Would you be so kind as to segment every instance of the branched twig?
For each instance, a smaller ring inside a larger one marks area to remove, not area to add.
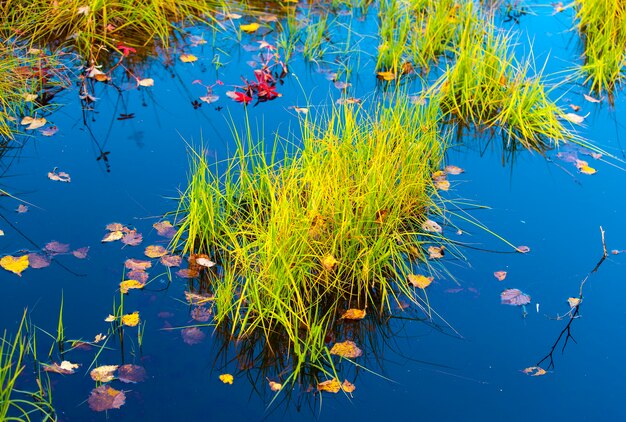
[[[572,322],[579,317],[580,304],[582,304],[583,296],[583,287],[591,275],[597,272],[599,268],[608,256],[605,240],[605,233],[602,227],[600,227],[602,245],[603,249],[603,254],[601,258],[591,271],[590,271],[580,283],[578,301],[572,306],[569,312],[564,315],[556,318],[559,320],[569,315],[569,319],[567,324],[562,330],[551,348],[549,353],[534,365],[538,367],[548,359],[549,363],[547,369],[549,370],[554,368],[554,354],[557,347],[561,342],[564,336],[565,338],[561,350],[562,354],[570,340],[576,343],[576,342],[571,332]]]

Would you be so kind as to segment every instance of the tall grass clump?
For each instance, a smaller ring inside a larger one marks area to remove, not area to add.
[[[403,296],[423,306],[422,299],[406,281],[415,264],[426,261],[425,245],[442,242],[441,235],[426,232],[420,227],[430,214],[438,212],[433,198],[432,171],[441,161],[445,146],[437,127],[437,108],[430,106],[415,108],[403,100],[377,110],[373,118],[350,106],[334,109],[329,119],[317,124],[302,122],[302,147],[280,159],[277,147],[268,154],[261,143],[253,141],[250,131],[239,137],[237,153],[221,172],[200,154],[195,156],[190,183],[182,198],[180,212],[184,214],[175,243],[182,244],[184,252],[209,254],[221,270],[211,273],[209,281],[215,302],[215,320],[218,326],[228,324],[234,339],[241,339],[262,331],[267,339],[277,336],[288,343],[295,362],[292,369],[295,376],[306,365],[330,360],[324,338],[341,311],[351,308],[365,309],[369,312],[389,311]]]
[[[430,89],[441,108],[444,121],[479,130],[490,130],[502,132],[508,147],[520,144],[525,148],[542,152],[551,147],[557,142],[577,139],[563,124],[564,113],[549,97],[541,77],[541,72],[534,74],[533,64],[530,60],[518,61],[513,54],[510,34],[500,31],[488,22],[474,21],[471,15],[467,15],[455,54],[456,58],[454,62],[448,65],[444,73]]]
[[[25,336],[27,311],[23,315],[15,337],[11,339],[5,331],[0,341],[0,421],[56,420],[50,397],[50,391],[44,389],[43,384],[38,380],[39,391],[22,391],[17,388],[19,379],[25,367],[24,362],[27,352],[33,350],[33,346],[30,342],[35,342]]]
[[[147,46],[156,40],[166,46],[173,31],[177,31],[186,24],[214,22],[213,17],[219,5],[220,1],[190,0],[120,0],[115,2],[95,0],[7,0],[0,3],[1,25],[5,36],[13,36],[17,34],[37,44],[68,43],[77,48],[80,53],[91,58],[102,48],[113,50],[121,43],[130,46]]]
[[[578,21],[578,29],[581,34],[584,48],[584,63],[580,68],[586,78],[584,83],[589,84],[591,90],[597,93],[606,91],[611,97],[615,87],[623,78],[623,69],[626,64],[626,3],[620,0],[576,0],[576,17]]]

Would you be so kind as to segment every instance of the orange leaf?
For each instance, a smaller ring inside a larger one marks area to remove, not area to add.
[[[167,250],[163,247],[159,245],[151,245],[145,248],[145,255],[151,258],[159,258],[168,254]]]
[[[493,273],[495,274],[494,275],[499,281],[503,281],[506,277],[507,276],[507,272],[505,271],[497,271]]]
[[[333,380],[329,380],[319,383],[317,387],[318,391],[324,391],[334,393],[338,393],[341,388],[341,383],[335,378],[331,379]]]
[[[356,358],[362,356],[362,349],[358,348],[355,342],[348,340],[347,341],[334,344],[330,351],[330,354],[334,354],[342,357],[351,358]]]
[[[432,282],[434,278],[432,277],[427,277],[423,275],[419,275],[409,274],[408,277],[409,282],[415,287],[419,288],[424,289],[429,286]]]
[[[365,310],[355,309],[347,309],[349,310],[345,311],[341,317],[341,319],[359,320],[363,319],[366,315],[366,311]]]
[[[123,325],[129,326],[133,327],[138,325],[140,321],[139,313],[140,312],[136,311],[134,313],[128,314],[122,316],[121,321]]]
[[[128,279],[130,280],[125,280],[120,283],[120,289],[121,293],[126,294],[131,289],[142,289],[145,285],[145,284],[133,279]]]

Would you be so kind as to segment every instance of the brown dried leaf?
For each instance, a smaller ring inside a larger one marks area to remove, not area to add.
[[[363,319],[366,315],[366,310],[354,309],[349,309],[343,313],[341,317],[341,319],[359,320]]]
[[[123,231],[126,229],[122,224],[118,223],[110,223],[104,228],[108,231]]]
[[[146,371],[142,366],[130,364],[126,364],[118,367],[118,378],[121,382],[126,383],[135,383],[144,381],[146,378]]]
[[[160,260],[161,264],[167,267],[179,267],[182,261],[182,257],[173,255],[166,255],[160,258]]]
[[[330,351],[330,354],[334,354],[342,357],[349,358],[356,358],[361,356],[363,352],[360,348],[358,348],[355,342],[349,340],[334,344]]]
[[[325,270],[330,271],[334,269],[335,267],[339,262],[331,255],[326,255],[321,261],[322,266]]]
[[[269,381],[269,386],[271,390],[276,392],[281,390],[282,388],[282,384],[273,381]]]
[[[168,252],[164,247],[163,247],[159,245],[151,245],[145,248],[145,255],[151,258],[159,258],[169,253]]]
[[[143,238],[141,233],[137,233],[136,230],[131,230],[125,234],[121,240],[124,244],[131,246],[136,246],[140,244],[142,242]]]
[[[89,406],[92,410],[100,412],[101,411],[105,411],[113,409],[118,409],[125,404],[125,395],[123,391],[116,390],[107,385],[101,385],[101,386],[93,389],[90,394],[88,401]]]
[[[51,261],[49,257],[35,253],[29,253],[28,255],[28,259],[30,267],[34,269],[38,269],[47,267],[50,265]]]
[[[505,271],[496,271],[495,273],[494,271],[494,276],[497,280],[501,281],[505,280],[506,276],[507,276],[507,272]]]
[[[201,343],[205,339],[206,335],[203,331],[196,327],[189,327],[181,330],[181,334],[185,343],[189,345],[193,345]]]
[[[347,393],[352,393],[354,390],[355,392],[356,387],[355,385],[346,380],[345,379],[341,387],[343,391]]]
[[[212,313],[210,309],[205,307],[200,306],[192,309],[191,313],[191,317],[195,320],[199,322],[207,322],[210,318]]]
[[[171,238],[175,235],[176,231],[176,230],[169,221],[163,221],[155,223],[154,222],[153,226],[157,231],[158,235],[163,236],[161,237]]]
[[[522,372],[528,375],[535,376],[540,376],[544,375],[548,372],[542,368],[537,366],[532,366],[534,367],[529,367],[522,370]]]
[[[340,391],[342,384],[335,378],[331,379],[333,380],[328,380],[320,383],[318,384],[317,389],[319,391],[323,391],[332,393],[336,393]]]
[[[443,258],[444,254],[445,247],[443,246],[438,247],[434,246],[429,246],[427,250],[429,254],[429,259],[438,259]]]
[[[149,268],[151,268],[152,264],[150,261],[144,260],[133,259],[131,258],[132,259],[127,259],[125,262],[125,266],[127,269],[134,270],[145,270]]]
[[[75,369],[76,369],[81,365],[73,363],[66,361],[62,361],[61,364],[54,363],[51,365],[44,365],[43,369],[47,372],[52,372],[66,375],[75,373]]]
[[[131,270],[126,274],[129,279],[133,279],[138,281],[139,282],[144,284],[148,281],[149,275],[146,271],[140,270]]]
[[[421,226],[423,230],[427,232],[442,233],[443,229],[442,228],[439,224],[434,221],[427,219],[427,220],[423,222]]]
[[[93,369],[90,373],[91,378],[95,381],[104,383],[112,381],[115,378],[114,373],[118,369],[118,365],[104,365]]]
[[[56,172],[56,169],[52,170],[54,171],[48,172],[48,178],[53,181],[67,182],[68,183],[72,180],[69,174],[65,172]]]

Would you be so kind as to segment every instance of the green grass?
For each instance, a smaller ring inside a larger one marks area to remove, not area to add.
[[[626,13],[626,4],[619,0],[576,0],[576,17],[578,21],[578,29],[581,34],[584,50],[584,62],[580,70],[585,76],[585,82],[593,92],[600,94],[607,91],[611,99],[616,85],[620,83],[623,78],[623,69],[626,64]]]
[[[297,374],[305,365],[328,360],[324,338],[342,309],[357,308],[375,312],[391,309],[401,296],[425,307],[422,297],[408,284],[407,276],[415,271],[414,264],[426,262],[425,245],[443,242],[442,236],[424,232],[420,226],[429,215],[439,211],[434,202],[431,172],[440,164],[445,147],[436,123],[437,111],[434,107],[415,108],[400,100],[393,104],[382,107],[371,117],[360,110],[349,107],[335,109],[329,118],[317,124],[307,121],[302,122],[302,146],[279,161],[282,150],[265,151],[262,142],[254,142],[250,131],[237,138],[239,147],[234,158],[219,165],[226,168],[219,173],[201,154],[195,156],[189,187],[182,198],[180,211],[184,216],[175,243],[183,246],[185,252],[206,253],[220,265],[221,272],[207,274],[215,300],[215,320],[218,325],[229,324],[233,338],[243,338],[260,331],[268,338],[278,335],[289,344],[295,359],[293,374]]]
[[[17,389],[18,381],[24,369],[24,361],[28,352],[33,351],[35,342],[34,338],[27,338],[24,334],[27,314],[25,310],[14,339],[9,338],[5,330],[0,342],[0,420],[5,421],[55,420],[54,411],[52,406],[49,385],[45,388],[40,379],[37,377],[38,391],[23,391]]]

